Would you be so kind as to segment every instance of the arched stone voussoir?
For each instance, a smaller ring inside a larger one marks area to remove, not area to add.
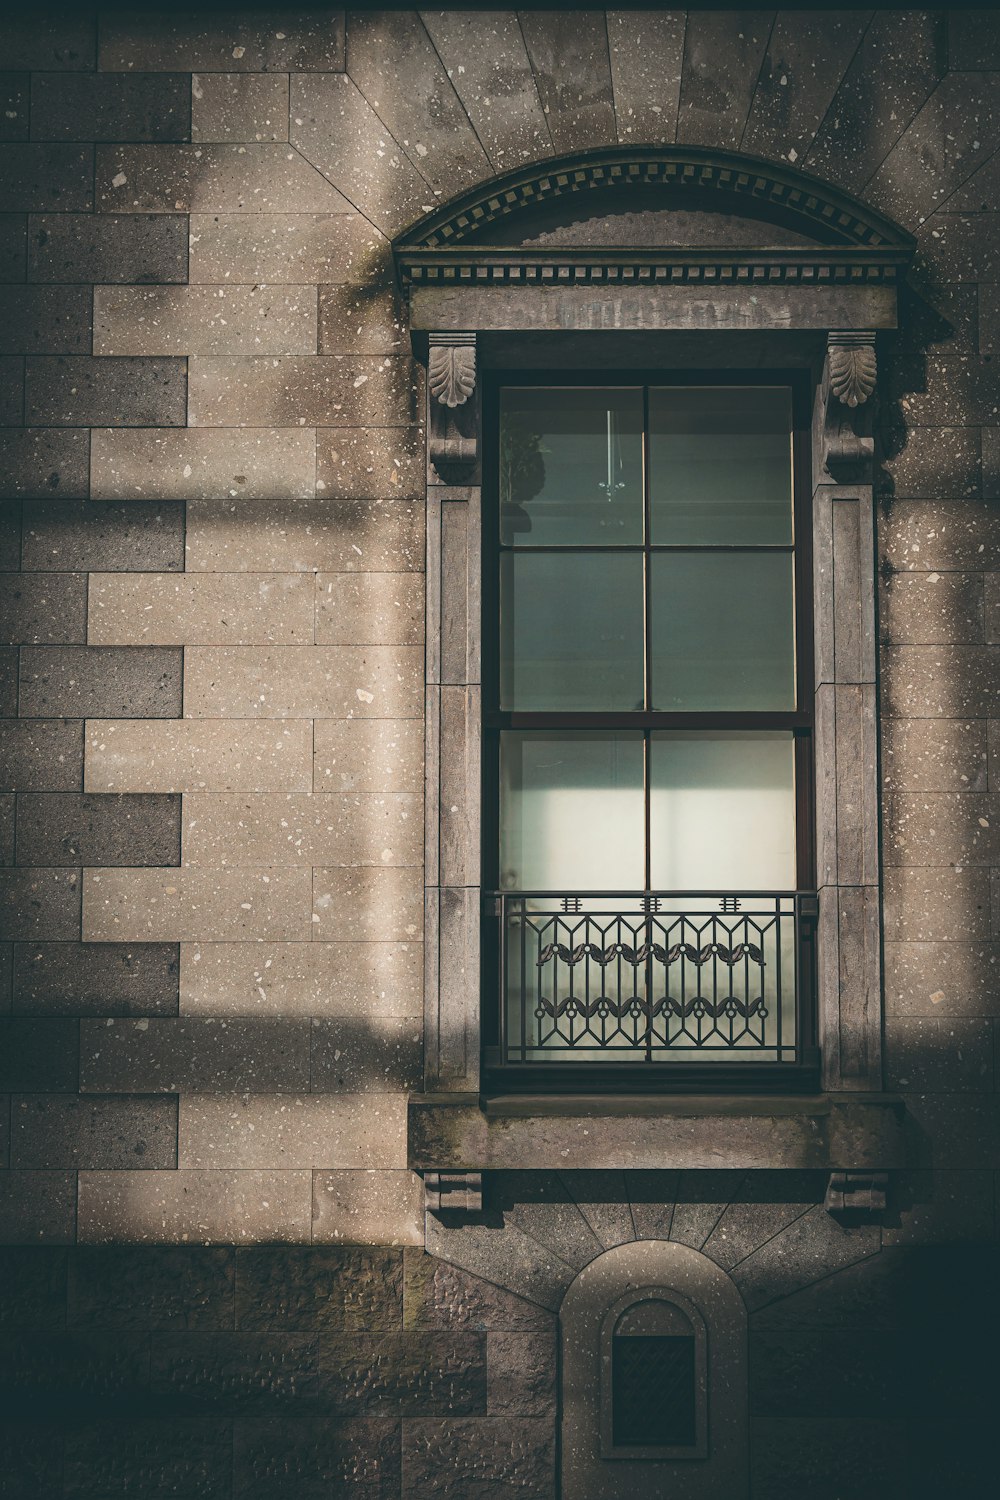
[[[735,1267],[732,1274],[751,1312],[761,1308],[845,1267],[879,1252],[881,1231],[876,1225],[842,1226],[828,1214],[822,1205],[816,1205]]]

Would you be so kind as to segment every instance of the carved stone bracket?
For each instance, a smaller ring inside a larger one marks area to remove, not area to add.
[[[824,467],[837,482],[870,482],[874,453],[872,413],[877,371],[874,331],[829,332],[823,383],[824,421],[823,444]]]
[[[482,1174],[478,1172],[426,1172],[424,1176],[425,1204],[427,1211],[437,1214],[456,1211],[469,1214],[482,1212],[483,1202]]]
[[[824,1204],[826,1211],[834,1217],[849,1223],[878,1222],[887,1205],[888,1171],[832,1171],[828,1182]]]
[[[480,406],[477,389],[476,334],[471,332],[430,333],[428,341],[428,381],[429,393],[428,434],[430,462],[439,479],[446,484],[461,485],[471,482],[479,460]]]

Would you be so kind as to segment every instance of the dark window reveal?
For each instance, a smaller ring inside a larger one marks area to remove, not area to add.
[[[615,1447],[693,1447],[696,1441],[695,1339],[692,1335],[623,1335],[616,1333],[612,1345],[613,1437]]]

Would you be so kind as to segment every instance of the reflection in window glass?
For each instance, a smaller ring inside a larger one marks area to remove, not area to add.
[[[732,388],[652,388],[649,393],[651,542],[655,545],[741,545],[790,544],[792,536],[791,406],[788,388],[736,387]]]
[[[652,708],[666,711],[784,711],[795,707],[791,554],[780,552],[705,553],[654,553],[651,566],[651,606]]]
[[[643,706],[643,603],[642,556],[637,553],[503,553],[501,556],[501,706],[512,710],[632,710]]]
[[[641,543],[643,523],[642,472],[643,401],[641,389],[507,387],[502,392],[500,422],[500,495],[501,539],[505,544],[573,546]]]
[[[506,731],[501,738],[501,793],[500,866],[501,884],[505,889],[570,891],[641,888],[644,880],[643,746],[641,734],[602,735],[584,732],[538,732],[529,735]]]
[[[650,858],[652,887],[665,890],[751,891],[792,889],[795,885],[793,738],[788,732],[654,732],[650,745]]]

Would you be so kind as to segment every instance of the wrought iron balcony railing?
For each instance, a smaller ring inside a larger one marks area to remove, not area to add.
[[[489,1049],[487,1062],[501,1069],[578,1064],[767,1065],[775,1071],[814,1062],[814,939],[818,907],[815,893],[551,893],[501,892],[490,898],[489,908],[496,920],[500,984],[496,1033],[499,1047]]]

